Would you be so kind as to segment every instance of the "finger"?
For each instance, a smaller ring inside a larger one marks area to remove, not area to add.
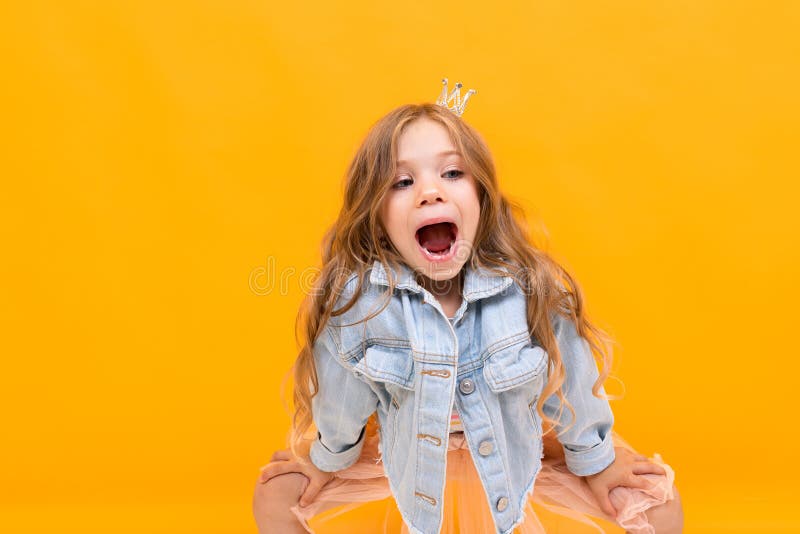
[[[277,463],[272,461],[267,464],[264,465],[259,468],[262,473],[273,465]]]
[[[271,465],[281,462],[282,460],[273,460],[266,464],[264,465],[259,468],[261,470],[259,471],[264,471],[266,469]]]
[[[283,450],[278,450],[273,454],[271,458],[271,462],[274,461],[281,461],[290,460],[291,458],[289,451]]]
[[[627,479],[626,486],[632,488],[645,490],[652,488],[652,482],[645,477],[634,475],[630,475]]]
[[[643,455],[639,454],[637,454],[634,456],[634,460],[639,461],[647,461],[647,457]]]
[[[598,493],[594,493],[596,499],[602,511],[606,514],[612,517],[616,518],[616,511],[611,502],[609,498],[609,493],[607,490],[603,490]]]
[[[309,482],[306,489],[301,498],[299,503],[301,507],[305,507],[313,501],[319,492],[326,483],[326,481],[321,481],[315,480]]]
[[[666,475],[666,471],[663,466],[650,462],[642,462],[635,464],[632,468],[632,472],[638,475],[645,474],[649,474]]]
[[[600,501],[601,509],[608,515],[612,517],[616,518],[617,513],[610,500],[607,492],[604,493]]]
[[[270,479],[282,474],[292,472],[301,472],[299,466],[294,462],[288,462],[284,461],[282,462],[275,462],[268,464],[264,470],[262,470],[260,477],[261,483],[265,483]]]

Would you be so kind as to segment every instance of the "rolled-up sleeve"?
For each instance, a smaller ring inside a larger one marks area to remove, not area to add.
[[[554,323],[554,330],[565,371],[565,380],[562,386],[564,394],[576,412],[575,424],[557,438],[563,446],[567,468],[576,475],[585,476],[600,472],[614,462],[615,455],[611,432],[614,420],[613,413],[607,400],[594,396],[591,388],[600,375],[587,340],[578,335],[575,325],[572,321],[557,314]],[[554,392],[544,403],[543,410],[548,417],[557,419],[560,401]],[[556,430],[560,431],[572,422],[572,414],[565,405]],[[600,387],[600,393],[605,394],[604,388]]]
[[[354,464],[359,458],[364,442],[366,421],[378,406],[378,397],[367,383],[356,378],[348,364],[340,359],[333,337],[335,327],[328,326],[319,334],[313,351],[319,385],[318,391],[312,398],[312,410],[313,418],[318,430],[317,439],[312,443],[309,454],[312,462],[318,469],[328,472],[340,471]]]

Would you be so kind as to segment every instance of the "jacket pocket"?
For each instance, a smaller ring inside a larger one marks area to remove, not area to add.
[[[527,339],[522,342],[502,349],[488,356],[483,366],[483,375],[490,389],[498,395],[504,416],[521,425],[530,424],[530,428],[535,438],[541,438],[542,432],[540,418],[536,410],[536,404],[545,385],[548,359],[546,351],[538,346],[527,345]]]
[[[522,346],[519,344],[501,349],[487,357],[483,367],[483,375],[490,389],[496,393],[503,392],[544,376],[546,372],[548,358],[545,350],[539,346]]]
[[[353,370],[356,376],[363,375],[374,381],[391,383],[408,390],[413,390],[415,383],[414,364],[412,351],[410,347],[395,347],[380,345],[372,345],[366,348],[364,355],[354,366]]]

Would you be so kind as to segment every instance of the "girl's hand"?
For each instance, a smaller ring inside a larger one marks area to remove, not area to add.
[[[285,473],[296,472],[305,475],[308,480],[307,484],[303,487],[303,493],[298,504],[303,507],[310,503],[321,489],[331,480],[334,478],[334,473],[321,471],[311,461],[301,464],[291,452],[291,449],[284,449],[274,453],[271,459],[271,462],[261,467],[260,483],[265,483],[270,479]]]
[[[651,482],[645,477],[640,477],[636,475],[649,474],[657,474],[666,475],[664,468],[657,464],[650,462],[645,456],[636,454],[623,447],[615,447],[615,461],[601,472],[584,477],[602,510],[612,517],[616,517],[617,513],[610,500],[609,494],[616,486],[623,486],[631,488],[646,489],[651,488]]]

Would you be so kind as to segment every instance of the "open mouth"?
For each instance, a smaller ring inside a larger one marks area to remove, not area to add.
[[[418,229],[415,235],[417,241],[424,255],[431,261],[446,261],[453,257],[456,249],[456,241],[458,229],[454,223],[450,222],[441,222],[423,226]]]

